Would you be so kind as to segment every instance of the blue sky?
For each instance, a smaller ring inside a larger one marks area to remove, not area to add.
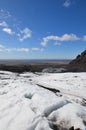
[[[68,59],[75,58],[77,54],[78,54],[85,50],[86,48],[86,0],[0,0],[0,59]]]

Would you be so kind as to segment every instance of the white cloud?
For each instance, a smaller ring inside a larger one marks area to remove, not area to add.
[[[2,8],[0,11],[0,20],[9,19],[7,18],[11,17],[11,15],[9,11],[4,11]]]
[[[0,49],[3,49],[4,47],[1,43],[0,45]]]
[[[43,42],[41,42],[42,47],[43,46],[46,46],[48,42],[48,41],[53,40],[57,41],[59,37],[57,36],[48,36],[43,38]]]
[[[15,18],[12,16],[11,18],[11,15],[9,11],[6,11],[2,9],[0,9],[0,25],[3,29],[1,30],[10,35],[16,34],[14,35],[17,36],[18,40],[21,42],[25,40],[26,39],[30,38],[32,34],[32,31],[27,27],[23,29],[23,30],[19,28],[19,23],[20,25],[21,21],[19,21]],[[8,18],[10,20],[12,24],[11,25],[13,29],[15,26],[15,33],[10,27],[10,23],[7,24],[6,22]]]
[[[86,35],[84,36],[83,37],[83,41],[86,41]]]
[[[43,51],[45,49],[41,48],[32,48],[33,51]]]
[[[2,22],[0,22],[0,26],[3,27],[8,27],[7,23],[4,21]]]
[[[69,0],[65,0],[65,2],[63,4],[64,7],[68,7],[71,6],[71,1]]]
[[[81,39],[74,34],[65,34],[61,37],[59,37],[59,41],[74,41],[79,40]]]
[[[4,51],[7,52],[11,52],[16,51],[16,48],[5,48]]]
[[[3,51],[5,47],[1,44],[0,45],[0,52],[4,52]]]
[[[29,52],[31,50],[28,48],[8,48],[4,46],[1,44],[0,45],[0,52]]]
[[[59,43],[60,40],[60,42],[69,41],[74,41],[79,40],[81,39],[74,34],[64,34],[64,35],[60,37],[58,36],[50,36],[44,37],[42,42],[41,43],[42,46],[46,46],[49,41],[52,40],[57,41],[55,42]],[[56,44],[58,45],[60,44]]]
[[[12,35],[16,33],[14,32],[13,32],[11,28],[4,28],[1,30],[10,35]]]
[[[22,52],[29,52],[31,50],[28,48],[18,48],[17,51]]]
[[[41,48],[8,48],[4,46],[1,44],[0,45],[0,52],[22,52],[26,53],[32,51],[43,51],[45,49]]]
[[[29,48],[5,48],[4,51],[11,52],[29,52]]]
[[[21,42],[25,40],[26,39],[31,37],[32,31],[28,28],[24,28],[26,29],[19,31],[21,32],[16,35],[19,37],[19,41],[21,41]]]

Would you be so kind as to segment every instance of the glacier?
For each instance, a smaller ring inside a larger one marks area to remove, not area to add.
[[[84,130],[86,126],[86,73],[36,73],[26,72],[21,74],[17,73],[14,73],[6,71],[0,71],[0,130],[54,130],[58,129],[59,130],[69,130],[73,125],[75,129],[79,128],[82,130]],[[52,89],[58,90],[60,91],[54,92],[52,91]],[[51,90],[47,89],[51,87]],[[41,87],[44,86],[45,88]]]

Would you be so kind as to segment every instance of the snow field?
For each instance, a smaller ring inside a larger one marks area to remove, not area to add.
[[[79,128],[83,130],[85,129],[86,121],[86,108],[85,103],[81,104],[82,100],[86,98],[86,73],[61,73],[53,74],[43,73],[37,74],[29,73],[17,74],[9,72],[0,71],[0,130],[55,130],[59,128],[60,129],[68,129],[73,126],[75,127],[73,128]],[[59,89],[62,96],[59,96],[59,94],[40,87],[36,84],[44,85],[45,87]]]

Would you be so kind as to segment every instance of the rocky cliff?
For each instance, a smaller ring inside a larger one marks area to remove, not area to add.
[[[86,50],[84,51],[73,60],[69,63],[68,68],[69,71],[78,72],[86,72]]]

